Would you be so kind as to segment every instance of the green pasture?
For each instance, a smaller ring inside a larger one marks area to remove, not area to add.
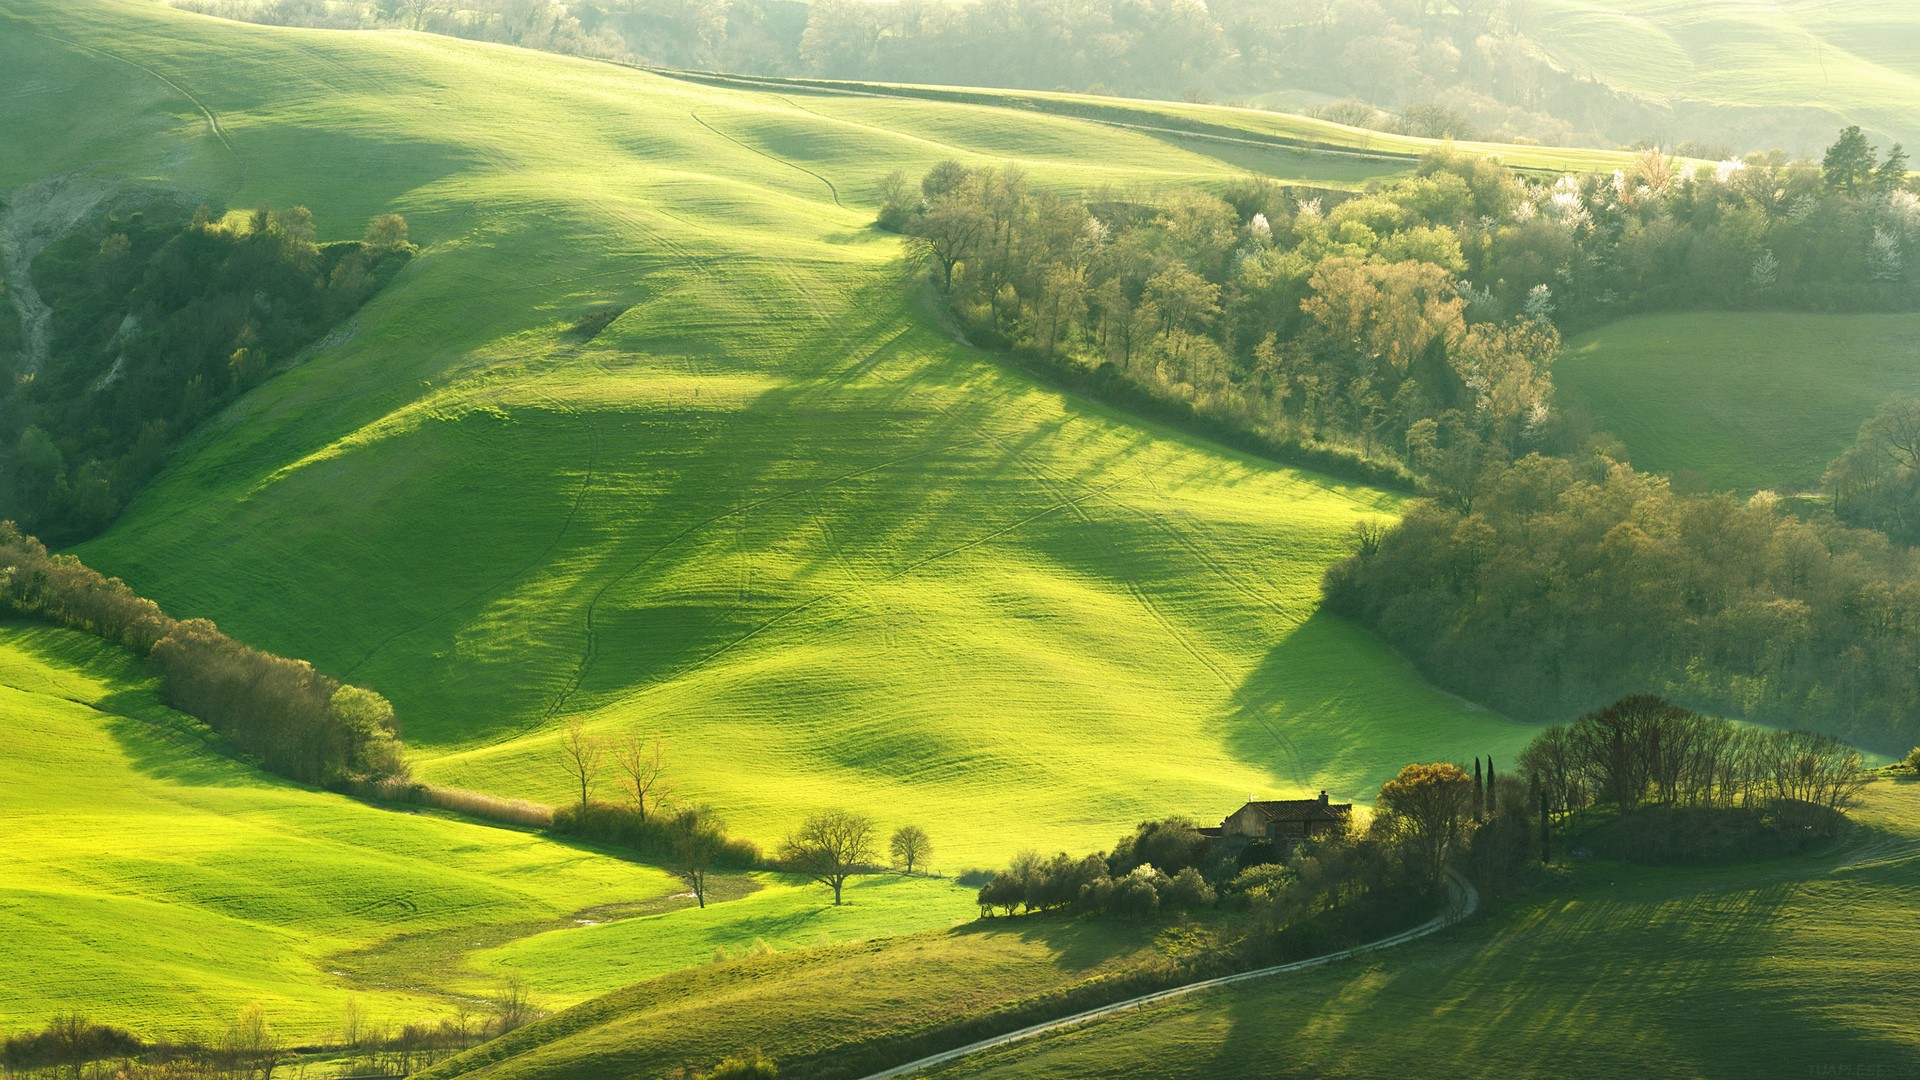
[[[293,1037],[325,1037],[336,1028],[349,997],[358,997],[373,1019],[413,1020],[448,1013],[450,1002],[429,990],[360,982],[335,975],[334,955],[413,935],[533,920],[563,920],[590,906],[655,901],[680,890],[676,880],[656,869],[518,832],[417,813],[390,811],[288,784],[239,765],[208,744],[204,728],[162,706],[132,657],[78,633],[14,625],[0,629],[0,835],[0,1033],[73,1010],[150,1035],[210,1033],[249,1003],[260,1003],[277,1029]],[[499,985],[476,976],[468,990],[488,994]]]
[[[1920,782],[1883,779],[1870,787],[1853,836],[1825,854],[1733,867],[1657,871],[1601,862],[1578,865],[1568,882],[1440,937],[1367,959],[1197,995],[954,1064],[929,1076],[1200,1078],[1239,1073],[1252,1061],[1272,1076],[1401,1076],[1414,1061],[1419,1072],[1470,1075],[1644,1075],[1715,1077],[1820,1075],[1830,1070],[1897,1071],[1920,1055],[1920,1032],[1913,1027],[1913,956],[1920,947],[1920,924],[1911,916],[1920,893]]]
[[[423,254],[359,315],[346,341],[276,379],[209,424],[115,528],[80,553],[183,615],[208,616],[239,637],[374,687],[395,700],[424,778],[552,803],[567,797],[554,734],[574,714],[598,732],[664,734],[678,795],[714,804],[737,831],[770,847],[810,809],[842,805],[929,830],[938,870],[999,862],[1021,847],[1102,847],[1138,819],[1175,812],[1213,821],[1253,792],[1365,798],[1408,757],[1512,755],[1527,730],[1427,688],[1400,659],[1348,626],[1314,615],[1320,577],[1360,519],[1396,514],[1395,497],[1245,457],[1052,391],[950,336],[904,242],[869,226],[878,180],[949,157],[1024,167],[1036,183],[1087,192],[1223,182],[1235,168],[1152,135],[1045,113],[907,99],[836,98],[713,87],[616,66],[416,34],[297,31],[219,22],[140,2],[15,3],[8,35],[52,34],[115,55],[27,50],[26,70],[150,70],[183,92],[163,127],[209,131],[192,100],[214,113],[244,168],[206,197],[311,206],[324,236],[350,235],[380,210],[406,213]],[[61,143],[28,143],[21,170],[53,175],[81,164]],[[625,312],[591,342],[569,328],[602,305]]]
[[[1630,318],[1573,339],[1554,368],[1562,403],[1591,410],[1600,428],[1622,439],[1636,468],[1675,475],[1683,485],[1712,489],[1801,491],[1817,489],[1826,465],[1854,442],[1860,425],[1890,396],[1920,394],[1920,315],[1743,312],[1665,314]]]

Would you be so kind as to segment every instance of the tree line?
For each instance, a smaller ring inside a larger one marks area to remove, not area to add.
[[[1558,813],[1574,813],[1594,804],[1607,804],[1628,816],[1644,807],[1765,808],[1781,812],[1804,811],[1795,821],[1807,827],[1831,825],[1833,814],[1852,808],[1867,774],[1860,752],[1835,737],[1802,730],[1743,727],[1725,719],[1698,714],[1653,695],[1634,695],[1541,732],[1521,754],[1520,766],[1549,808]]]
[[[1579,451],[1593,436],[1582,420],[1554,409],[1550,368],[1562,333],[1630,313],[1685,306],[1908,311],[1920,305],[1920,210],[1898,146],[1882,162],[1871,145],[1815,164],[1765,154],[1696,169],[1650,152],[1612,173],[1542,179],[1443,148],[1424,157],[1413,175],[1350,197],[1242,178],[1216,194],[1195,188],[1072,199],[1033,186],[1021,170],[941,162],[915,182],[899,172],[885,179],[879,225],[923,238],[934,273],[972,340],[1031,357],[1076,383],[1200,422],[1215,432],[1281,449],[1294,459],[1376,480],[1474,471],[1483,458]],[[1835,147],[1862,139],[1850,128]]]
[[[343,684],[302,662],[258,650],[227,637],[208,619],[176,620],[116,578],[106,578],[72,556],[54,555],[11,522],[0,522],[0,611],[40,619],[99,637],[148,658],[160,679],[160,695],[167,704],[203,721],[239,752],[266,769],[305,783],[321,785],[404,776],[407,769],[398,719],[388,701],[371,689]]]
[[[1784,726],[1814,725],[1890,751],[1911,745],[1916,732],[1911,704],[1920,693],[1920,567],[1912,551],[1875,532],[1785,513],[1774,496],[1682,495],[1665,478],[1640,473],[1602,453],[1581,461],[1532,454],[1516,462],[1486,461],[1435,500],[1414,504],[1394,528],[1361,530],[1354,554],[1328,571],[1324,589],[1328,609],[1364,624],[1405,654],[1435,683],[1521,717],[1551,719],[1647,690],[1698,708]]]
[[[53,312],[49,356],[22,361],[0,402],[0,514],[62,545],[101,531],[163,466],[168,452],[198,426],[267,378],[325,331],[352,314],[395,275],[413,254],[404,219],[389,213],[372,219],[360,240],[318,243],[312,214],[302,206],[232,215],[202,207],[191,215],[154,204],[132,213],[106,215],[49,245],[32,264],[34,284]]]
[[[705,907],[711,875],[719,869],[747,870],[764,866],[806,877],[830,889],[836,906],[843,903],[843,889],[854,876],[875,872],[879,855],[877,826],[870,817],[843,809],[825,809],[809,815],[781,843],[770,861],[753,842],[727,834],[723,817],[706,803],[678,800],[666,776],[669,763],[664,740],[632,728],[615,737],[594,734],[577,717],[568,720],[558,738],[560,760],[579,797],[575,803],[553,811],[549,827],[553,832],[619,845],[660,859],[686,884],[700,906]],[[934,849],[927,833],[917,825],[896,828],[887,842],[893,865],[910,874],[925,869]],[[626,797],[619,802],[596,799],[593,790],[611,767]]]

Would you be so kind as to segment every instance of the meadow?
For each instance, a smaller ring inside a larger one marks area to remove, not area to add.
[[[942,1077],[1208,1077],[1234,1074],[1252,1061],[1270,1076],[1397,1075],[1417,1061],[1420,1072],[1468,1075],[1641,1075],[1648,1069],[1670,1076],[1818,1075],[1832,1069],[1870,1073],[1903,1068],[1920,1050],[1912,1019],[1912,957],[1920,939],[1911,911],[1920,890],[1920,781],[1883,779],[1870,786],[1853,836],[1828,853],[1735,867],[1653,870],[1600,861],[1576,862],[1565,882],[1443,935],[1374,957],[1200,994],[971,1058],[925,1074]]]
[[[1562,404],[1590,410],[1598,427],[1622,439],[1636,468],[1673,475],[1682,486],[1747,493],[1761,489],[1795,492],[1818,490],[1825,466],[1854,442],[1859,426],[1890,396],[1919,394],[1920,315],[1742,312],[1661,314],[1630,318],[1571,339],[1554,370]]]
[[[438,1017],[454,1007],[436,973],[413,972],[413,986],[338,977],[331,958],[409,935],[571,919],[582,907],[649,902],[678,905],[679,882],[657,869],[525,833],[419,813],[391,811],[293,785],[231,761],[197,723],[160,705],[138,663],[121,651],[74,632],[11,624],[0,629],[0,694],[9,723],[0,728],[0,825],[8,839],[0,855],[0,1020],[8,1032],[74,1009],[152,1036],[207,1034],[253,1002],[289,1037],[331,1036],[352,997],[377,1021]],[[481,997],[495,992],[503,980],[477,973],[461,990]]]
[[[1315,616],[1320,571],[1345,551],[1355,522],[1396,514],[1397,497],[1232,453],[1055,392],[952,338],[900,240],[870,228],[876,183],[894,167],[918,171],[945,157],[1025,167],[1036,182],[1085,193],[1228,181],[1239,171],[1146,134],[1059,116],[940,101],[804,97],[714,87],[608,65],[420,35],[295,31],[220,23],[147,4],[25,5],[34,32],[66,39],[20,59],[48,83],[151,69],[213,113],[239,165],[204,197],[309,205],[325,235],[388,209],[406,214],[422,253],[329,350],[262,387],[207,426],[112,530],[79,553],[180,614],[212,617],[229,633],[381,691],[396,703],[423,778],[551,803],[565,797],[553,733],[574,714],[596,731],[662,733],[679,795],[715,804],[735,832],[771,845],[808,810],[840,804],[929,830],[938,870],[1000,860],[1022,846],[1093,847],[1136,819],[1176,812],[1217,819],[1251,792],[1366,795],[1406,756],[1511,752],[1526,729],[1429,689],[1395,656],[1350,627]],[[155,146],[210,140],[207,116],[180,96]],[[55,174],[78,160],[54,142],[28,146],[22,171]],[[595,309],[621,313],[592,339],[573,327]]]

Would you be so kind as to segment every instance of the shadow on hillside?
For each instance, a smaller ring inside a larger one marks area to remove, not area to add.
[[[1082,919],[1056,914],[1033,914],[978,919],[953,928],[948,933],[957,936],[1010,936],[1026,943],[1048,949],[1057,967],[1069,971],[1087,971],[1139,948],[1152,939],[1160,927],[1152,922],[1137,923],[1111,919]]]
[[[1377,787],[1408,761],[1467,759],[1490,752],[1516,750],[1536,729],[1448,695],[1424,682],[1405,661],[1357,625],[1318,610],[1272,648],[1234,691],[1222,720],[1225,745],[1233,755],[1303,790],[1329,787],[1332,798],[1370,800]]]

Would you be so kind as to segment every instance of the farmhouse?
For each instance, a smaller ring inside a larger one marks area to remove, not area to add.
[[[1352,803],[1330,804],[1326,791],[1322,791],[1317,799],[1250,801],[1225,819],[1218,828],[1199,830],[1205,835],[1216,838],[1229,847],[1242,846],[1256,840],[1270,840],[1284,852],[1300,841],[1344,831],[1352,817]]]

